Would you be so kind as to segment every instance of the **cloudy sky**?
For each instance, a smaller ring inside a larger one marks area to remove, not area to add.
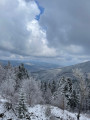
[[[56,63],[56,62],[61,64],[66,65],[74,64],[90,60],[90,0],[0,0],[0,58],[3,59],[36,59],[44,61],[52,62]]]

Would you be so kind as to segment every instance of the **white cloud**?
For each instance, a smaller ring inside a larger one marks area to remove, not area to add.
[[[28,50],[27,48],[27,52],[29,52],[28,55],[30,53],[35,56],[49,56],[47,57],[51,56],[49,57],[54,56],[56,56],[56,52],[55,49],[51,48],[48,47],[48,42],[46,37],[46,33],[40,26],[37,20],[34,20],[30,22],[29,23],[27,27],[27,28],[30,32],[31,33],[29,39],[27,46]]]
[[[29,2],[25,2],[25,0],[1,0],[0,5],[0,50],[7,51],[13,54],[17,54],[23,56],[31,56],[29,55],[36,56],[55,56],[56,54],[56,53],[55,49],[51,48],[48,46],[48,42],[46,37],[46,33],[41,26],[40,26],[38,21],[36,19],[35,21],[36,14],[37,16],[40,12],[40,11],[37,5],[34,0]],[[11,55],[12,58],[14,56],[15,59],[15,56],[13,55]]]

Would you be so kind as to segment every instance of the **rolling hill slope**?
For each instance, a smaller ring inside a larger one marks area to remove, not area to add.
[[[87,62],[86,62],[74,65],[61,68],[53,69],[45,70],[37,72],[33,72],[32,75],[36,78],[43,81],[48,81],[57,80],[61,78],[59,77],[65,76],[70,77],[74,77],[72,71],[74,69],[79,68],[77,69],[82,69],[82,72],[86,73],[90,73],[90,61],[89,61]]]

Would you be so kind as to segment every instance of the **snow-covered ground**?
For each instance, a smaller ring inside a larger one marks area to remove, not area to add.
[[[31,120],[77,120],[76,115],[77,117],[77,113],[71,113],[65,110],[65,111],[62,110],[57,107],[46,105],[36,105],[33,107],[29,107],[28,109]],[[11,120],[9,119],[15,120],[19,120],[16,116],[12,110],[7,111],[5,112],[4,104],[6,100],[5,101],[2,97],[0,100],[0,114],[3,113],[4,113],[4,114],[3,118],[0,118],[0,120]],[[86,117],[86,116],[82,114],[80,117],[80,120],[90,120],[90,117]],[[64,119],[59,119],[62,118]]]
[[[29,108],[29,112],[32,113],[33,113],[33,114],[31,118],[33,118],[30,120],[62,120],[59,118],[63,118],[65,120],[77,120],[77,113],[71,113],[65,110],[66,111],[64,111],[57,107],[45,105],[37,105],[31,108]],[[80,120],[90,120],[90,118],[89,118],[82,114],[80,118]],[[51,114],[47,116],[46,114],[45,114],[47,109],[50,109],[51,110]],[[71,118],[73,119],[70,119]]]

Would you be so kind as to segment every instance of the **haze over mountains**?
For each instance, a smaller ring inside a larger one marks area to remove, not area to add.
[[[33,72],[33,76],[34,76],[38,79],[42,80],[43,81],[47,81],[57,80],[61,79],[59,78],[63,76],[70,77],[74,77],[72,71],[72,70],[77,68],[82,70],[82,72],[86,73],[90,73],[90,61],[82,63],[69,66],[60,68],[45,70],[34,73]]]
[[[4,65],[5,65],[9,62],[8,61],[10,61],[10,62],[12,65],[13,66],[18,66],[22,63],[23,63],[26,69],[31,72],[36,72],[41,70],[45,70],[59,68],[64,66],[57,64],[56,64],[45,62],[34,60],[4,60],[0,60],[0,63]]]
[[[83,72],[86,73],[90,73],[90,61],[77,64],[69,66],[66,66],[66,67],[56,64],[49,63],[45,62],[43,62],[32,60],[28,61],[24,61],[10,60],[10,62],[13,66],[17,66],[21,64],[22,63],[23,63],[26,69],[30,72],[31,72],[32,76],[33,76],[37,79],[44,81],[48,81],[57,80],[61,78],[59,77],[65,76],[70,77],[74,77],[72,73],[72,70],[77,68],[82,69]],[[1,63],[5,65],[8,63],[8,60],[0,60]]]

